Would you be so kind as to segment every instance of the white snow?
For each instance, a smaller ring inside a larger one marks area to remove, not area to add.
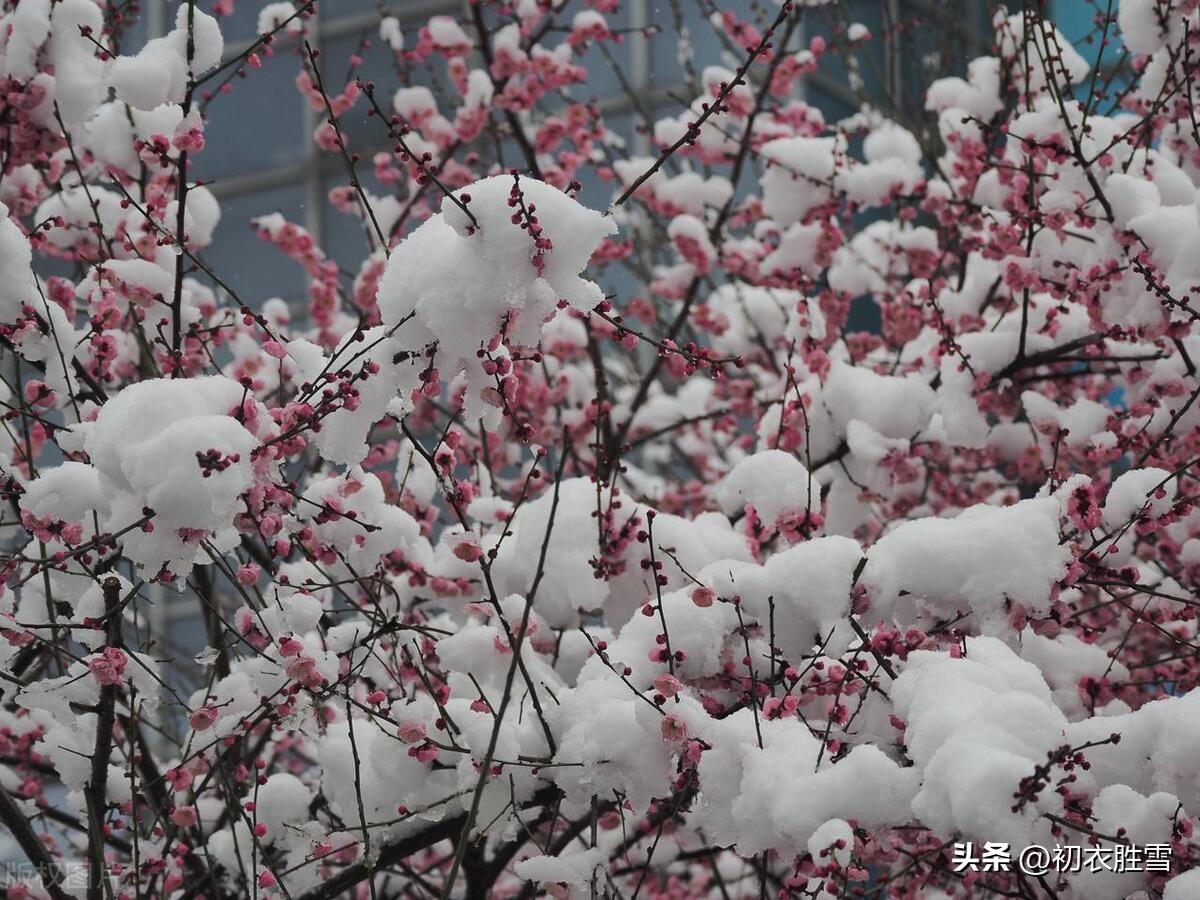
[[[922,518],[899,524],[880,538],[869,550],[862,580],[878,612],[908,625],[920,611],[936,617],[949,617],[967,609],[975,613],[975,624],[986,633],[1003,625],[1006,599],[1040,610],[1048,609],[1055,582],[1062,577],[1071,558],[1070,551],[1059,543],[1059,500],[1052,498],[1024,500],[1009,507],[974,505],[952,518]]]
[[[386,326],[396,329],[396,338],[413,352],[437,343],[435,361],[446,375],[466,370],[469,387],[464,403],[470,421],[484,415],[495,421],[500,411],[479,396],[491,383],[474,357],[506,321],[509,340],[516,345],[532,345],[560,299],[581,310],[589,310],[604,298],[598,286],[580,276],[598,243],[616,230],[612,220],[586,208],[553,187],[523,176],[518,183],[527,207],[533,205],[544,236],[554,247],[539,256],[528,233],[510,220],[515,211],[507,203],[515,181],[512,176],[493,176],[455,192],[475,218],[477,225],[452,200],[443,200],[442,211],[425,222],[393,251],[379,289],[378,303]],[[535,267],[535,257],[545,263],[542,272]]]

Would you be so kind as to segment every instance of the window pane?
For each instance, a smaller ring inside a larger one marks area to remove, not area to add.
[[[250,71],[245,78],[233,78],[231,93],[216,95],[209,106],[206,133],[207,150],[196,156],[195,175],[205,179],[218,179],[225,176],[273,170],[306,157],[311,137],[305,133],[301,98],[294,84],[301,63],[293,50],[281,49],[272,56],[263,58],[263,68]]]
[[[304,193],[300,185],[283,187],[232,197],[222,197],[222,215],[213,244],[204,254],[205,260],[238,295],[241,300],[256,309],[268,298],[279,296],[300,308],[304,296],[305,276],[301,268],[278,252],[259,246],[247,245],[259,240],[249,225],[251,218],[279,211],[291,221],[304,225]]]

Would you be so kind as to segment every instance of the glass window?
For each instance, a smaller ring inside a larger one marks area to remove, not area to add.
[[[242,78],[232,77],[229,93],[216,93],[208,103],[206,131],[207,149],[196,156],[195,175],[206,180],[275,170],[282,166],[303,160],[308,155],[312,129],[306,127],[304,111],[305,101],[296,89],[295,80],[300,70],[300,59],[294,48],[280,47],[272,56],[262,57],[263,67]]]
[[[291,185],[283,186],[230,197],[221,197],[222,219],[212,244],[204,253],[205,262],[237,293],[240,300],[255,308],[271,297],[280,297],[302,308],[306,281],[304,271],[281,252],[258,246],[248,247],[246,242],[259,240],[249,223],[253,218],[278,211],[295,224],[306,225],[306,196],[302,187]]]
[[[250,217],[277,210],[312,231],[322,247],[350,273],[356,271],[366,245],[360,217],[339,212],[328,200],[328,189],[347,183],[341,156],[320,151],[311,134],[324,115],[309,108],[294,86],[303,61],[294,41],[283,39],[261,69],[233,81],[233,90],[211,100],[207,135],[209,148],[197,157],[194,174],[213,181],[224,210],[215,242],[206,255],[246,301],[256,305],[272,295],[296,301],[302,314],[306,277],[297,265],[280,254],[245,253],[245,241],[254,237],[247,222]],[[588,67],[589,79],[569,92],[577,100],[599,99],[606,108],[606,124],[627,142],[617,153],[653,153],[640,116],[621,85],[630,85],[653,117],[677,112],[688,100],[675,23],[677,15],[687,28],[697,66],[718,64],[735,69],[745,54],[733,52],[708,19],[724,10],[763,30],[777,7],[752,0],[627,0],[608,22],[625,33],[619,45],[607,45],[612,63],[594,49],[579,59]],[[931,0],[852,0],[849,5],[805,8],[802,36],[827,35],[855,20],[867,26],[875,36],[860,67],[868,93],[878,93],[881,84],[897,82],[910,90],[905,100],[920,103],[920,86],[928,77],[921,67],[950,47],[958,55],[952,60],[939,55],[937,65],[959,68],[990,44],[990,8],[983,0],[965,0],[952,16]],[[400,18],[407,48],[414,46],[421,24],[440,11],[463,18],[463,6],[451,0],[420,0],[382,5],[376,0],[341,0],[320,4],[321,16],[309,22],[310,39],[322,48],[321,71],[331,95],[341,91],[353,76],[380,84],[379,104],[391,112],[391,94],[400,83],[392,50],[377,34],[381,9]],[[858,103],[841,60],[829,53],[819,72],[803,84],[803,95],[833,122],[853,112]],[[362,101],[340,122],[352,150],[360,154],[359,175],[367,190],[382,196],[387,190],[373,178],[373,155],[391,146],[380,121],[366,116],[367,104]],[[222,24],[230,54],[240,51],[253,36],[262,3],[243,0]],[[438,59],[425,77],[435,96],[458,97]],[[589,176],[581,199],[601,207],[612,198],[612,186]],[[146,21],[170,24],[166,0],[149,0]],[[520,164],[521,153],[511,140],[499,147],[507,165]],[[630,30],[643,25],[659,25],[662,30],[642,38]],[[897,20],[909,26],[897,36],[887,30]],[[356,69],[349,66],[352,54],[362,58]],[[563,14],[561,28],[569,27],[571,16]],[[126,45],[140,43],[131,31]]]

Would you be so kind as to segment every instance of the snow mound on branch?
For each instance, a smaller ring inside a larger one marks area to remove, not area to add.
[[[659,560],[664,565],[659,574],[667,579],[662,588],[663,594],[693,584],[688,573],[695,574],[717,559],[737,565],[752,560],[752,553],[744,536],[735,530],[726,516],[718,512],[702,513],[693,519],[658,512],[653,521],[654,543]],[[643,603],[656,597],[656,592],[639,565],[640,560],[647,556],[647,545],[634,542],[624,551],[625,571],[610,583],[609,595],[604,608],[605,624],[615,628],[625,624]],[[626,514],[618,517],[618,523],[625,522]],[[639,514],[646,512],[645,508],[639,508]]]
[[[854,572],[862,557],[862,550],[856,541],[842,536],[825,536],[800,543],[772,556],[763,567],[768,595],[743,595],[748,611],[764,624],[774,623],[774,641],[787,658],[796,659],[812,651],[813,647],[828,638],[825,653],[841,653],[855,637],[846,623],[849,613]],[[773,617],[771,610],[772,597],[775,609]]]
[[[1092,715],[1085,703],[1079,686],[1085,676],[1098,680],[1109,677],[1120,683],[1129,679],[1129,671],[1125,665],[1111,658],[1103,647],[1086,643],[1071,633],[1064,632],[1050,638],[1026,630],[1022,632],[1020,654],[1022,658],[1038,667],[1052,690],[1055,704],[1074,722]]]
[[[944,119],[958,128],[962,128],[961,119],[967,114],[986,122],[1003,109],[1001,94],[1000,61],[992,56],[974,59],[967,67],[968,78],[948,77],[933,81],[926,92],[925,109],[937,112],[954,111]]]
[[[770,848],[786,855],[806,852],[808,842],[831,818],[853,819],[863,828],[905,819],[917,785],[910,770],[903,769],[872,744],[861,745],[836,764],[803,722],[792,718],[760,720],[758,726],[762,736],[760,748],[753,711],[743,708],[723,720],[705,719],[688,723],[713,748],[704,752],[698,767],[702,802],[700,823],[716,845],[734,845],[744,858]]]
[[[550,535],[546,550],[543,577],[535,599],[535,609],[553,628],[573,628],[579,623],[579,610],[593,610],[602,606],[609,592],[607,583],[595,577],[589,561],[598,553],[598,525],[593,515],[599,502],[608,503],[607,492],[598,500],[597,487],[584,478],[564,480],[559,486],[557,508],[553,488],[517,511],[510,525],[515,534],[505,541],[496,562],[499,587],[506,593],[527,593],[535,578],[548,530]]]
[[[862,557],[861,547],[854,540],[839,536],[826,536],[805,541],[773,555],[762,565],[734,560],[717,560],[697,572],[698,580],[710,587],[721,597],[740,597],[742,613],[748,622],[757,621],[764,632],[774,631],[773,643],[785,659],[794,660],[812,652],[814,647],[822,645],[824,653],[834,655],[844,652],[856,638],[846,621],[849,614],[854,572]],[[702,609],[697,616],[710,612]]]
[[[788,225],[803,221],[811,211],[833,200],[833,184],[838,155],[845,152],[844,140],[835,137],[823,138],[796,137],[773,140],[763,146],[762,152],[769,165],[761,180],[764,212],[778,223]]]
[[[707,208],[719,209],[730,199],[734,191],[728,179],[717,175],[707,177],[690,169],[685,165],[679,175],[671,176],[660,170],[654,173],[641,184],[635,194],[639,199],[650,196],[669,208],[697,216],[703,216]],[[631,186],[639,176],[653,165],[654,160],[650,157],[635,156],[627,159],[614,160],[613,169],[623,187]]]
[[[1126,47],[1131,53],[1149,55],[1162,48],[1168,40],[1172,41],[1176,39],[1175,31],[1182,13],[1162,12],[1162,5],[1154,0],[1120,0],[1117,18],[1122,40]]]
[[[1031,422],[1038,427],[1056,426],[1064,431],[1066,445],[1073,448],[1085,446],[1094,436],[1104,432],[1109,414],[1107,407],[1086,398],[1078,398],[1069,407],[1061,408],[1051,400],[1035,391],[1024,391],[1021,396],[1022,403]]]
[[[1030,61],[1026,75],[1023,66],[1018,67],[1015,73],[1019,81],[1024,82],[1031,93],[1040,94],[1047,91],[1049,86],[1046,70],[1051,69],[1057,92],[1062,84],[1079,84],[1087,77],[1091,69],[1090,63],[1075,49],[1073,44],[1049,19],[1031,16],[1027,27],[1025,13],[1017,13],[1006,18],[998,12],[995,19],[997,41],[1001,56],[1011,60],[1023,60],[1028,52]]]
[[[40,47],[50,34],[51,0],[26,0],[4,21],[9,29],[3,59],[0,63],[0,72],[7,76],[23,81],[33,78],[37,71],[37,63]]]
[[[287,773],[275,773],[259,786],[256,798],[256,822],[261,823],[266,827],[265,840],[272,843],[289,835],[289,829],[299,828],[310,821],[309,807],[312,797],[310,789],[294,775]]]
[[[602,528],[608,533],[605,540],[620,543],[620,534],[636,520],[636,530],[644,529],[649,508],[635,504],[583,477],[561,481],[542,578],[533,607],[551,628],[573,629],[580,623],[580,611],[602,611],[606,626],[620,627],[655,593],[637,562],[649,555],[646,545],[631,540],[622,550],[601,550],[600,539]],[[663,595],[692,583],[686,572],[695,573],[714,560],[747,562],[753,558],[747,542],[720,512],[708,512],[691,519],[658,512],[653,520],[653,537],[666,582],[662,587]],[[527,595],[535,577],[555,500],[552,486],[536,499],[517,506],[494,563],[493,573],[499,593]],[[608,580],[597,578],[591,562],[614,552],[623,571]],[[594,516],[598,508],[607,512],[611,507],[612,521],[603,527]],[[486,549],[500,537],[497,531],[483,542]],[[662,548],[669,548],[673,558],[668,558]]]
[[[19,82],[28,82],[45,90],[45,95],[33,112],[33,118],[44,127],[55,128],[55,108],[68,128],[87,121],[104,98],[103,86],[106,63],[97,57],[93,43],[104,27],[104,18],[97,4],[89,0],[62,0],[53,4],[48,0],[24,0],[15,11],[1,20],[7,39],[0,44],[0,74]]]
[[[269,3],[260,10],[257,21],[257,33],[261,35],[271,34],[283,27],[288,34],[298,34],[302,32],[304,22],[297,14],[295,4],[285,1]]]
[[[152,110],[165,103],[182,103],[186,96],[189,76],[199,76],[216,67],[220,62],[224,47],[223,37],[216,19],[198,9],[189,12],[189,5],[183,4],[178,8],[174,29],[165,36],[152,39],[134,56],[121,56],[114,61],[109,73],[109,81],[119,99],[137,109]],[[193,46],[189,61],[189,42]]]
[[[31,268],[32,253],[28,239],[9,217],[9,209],[0,202],[0,270],[6,274],[0,282],[0,323],[13,323],[22,316],[24,305],[32,303],[36,293],[36,285]]]
[[[915,274],[912,264],[914,260],[930,258],[939,252],[938,238],[935,232],[923,226],[900,225],[886,220],[877,220],[868,225],[850,240],[835,251],[827,276],[831,288],[853,296],[864,293],[887,294],[890,290],[884,273],[891,277],[903,274]]]
[[[804,466],[789,453],[775,449],[758,452],[741,460],[717,487],[716,498],[726,515],[732,515],[751,505],[765,523],[772,524],[786,514],[797,513],[802,515],[812,509],[814,498],[819,508],[819,487]]]
[[[1189,900],[1200,895],[1200,867],[1183,873],[1171,879],[1164,887],[1162,900]]]
[[[826,337],[824,314],[815,301],[810,303],[797,291],[739,284],[722,284],[708,298],[706,304],[713,315],[721,320],[724,329],[712,335],[712,346],[719,354],[743,356],[751,354],[763,345],[772,346],[783,336],[798,343],[811,336],[818,339]]]
[[[667,795],[674,770],[672,750],[663,739],[661,713],[650,704],[639,698],[614,674],[606,670],[601,677],[593,678],[559,695],[559,703],[547,708],[547,717],[555,734],[559,735],[556,761],[572,764],[545,770],[547,777],[555,782],[572,802],[588,803],[593,795],[610,795],[613,790],[623,793],[636,810],[645,810],[653,798]],[[685,708],[696,718],[706,717],[695,700],[685,698],[671,710],[677,714]]]
[[[850,421],[860,420],[884,437],[896,439],[913,437],[928,424],[936,405],[936,393],[919,378],[881,375],[867,368],[838,361],[834,363],[822,392],[822,397],[839,429],[844,433]]]
[[[866,136],[863,146],[864,163],[854,163],[835,178],[837,188],[846,194],[847,199],[864,207],[878,206],[885,202],[894,189],[909,194],[922,179],[921,159],[922,151],[915,137],[906,129],[890,121],[885,121]]]
[[[1149,467],[1124,472],[1113,483],[1109,490],[1105,501],[1103,515],[1105,524],[1112,529],[1122,528],[1142,511],[1151,518],[1161,516],[1169,510],[1172,504],[1174,489],[1169,472],[1161,468]]]
[[[1020,847],[1029,843],[1042,812],[1061,813],[1062,799],[1054,790],[1043,791],[1038,799],[1014,812],[1014,797],[1023,778],[1031,776],[1052,749],[1066,743],[1066,719],[1052,702],[1050,690],[1035,666],[1019,658],[997,638],[968,638],[962,659],[941,652],[917,651],[910,655],[907,666],[890,691],[897,715],[905,721],[905,745],[921,777],[921,787],[911,806],[919,820],[940,834],[961,833],[969,839],[1006,841]]]
[[[410,555],[425,543],[417,523],[407,511],[388,503],[383,485],[376,475],[355,466],[344,474],[323,478],[314,478],[303,493],[305,502],[297,506],[296,514],[313,532],[322,545],[349,548],[344,552],[345,560],[334,565],[333,570],[340,572],[348,566],[347,578],[351,571],[373,571],[383,557],[392,552],[400,552]],[[328,515],[331,509],[340,515]]]
[[[21,508],[39,517],[52,516],[70,521],[79,521],[86,513],[99,508],[105,501],[98,473],[93,467],[77,461],[66,461],[59,466],[41,471],[37,478],[28,484],[20,500]]]
[[[437,357],[451,375],[465,369],[468,375],[467,418],[478,417],[488,408],[480,402],[480,390],[495,383],[475,362],[476,354],[502,332],[506,345],[536,345],[543,322],[553,314],[560,298],[579,310],[589,310],[604,298],[597,284],[580,277],[598,243],[617,229],[613,220],[585,207],[552,186],[527,177],[492,176],[454,192],[475,218],[475,222],[451,199],[444,200],[441,211],[420,226],[393,250],[379,288],[378,301],[384,325],[394,327],[411,315],[396,336],[412,349],[437,343]],[[551,243],[538,248],[525,227],[529,214],[536,217],[542,239]],[[522,200],[510,206],[516,184]]]
[[[321,778],[321,792],[329,800],[332,811],[361,836],[363,824],[382,823],[374,828],[375,840],[397,837],[416,831],[444,815],[444,809],[435,805],[454,791],[453,770],[432,770],[428,762],[423,762],[397,748],[395,737],[370,724],[369,720],[356,718],[354,725],[354,744],[350,738],[350,725],[344,718],[329,726],[317,742],[317,760]],[[418,811],[431,806],[430,812],[397,821],[396,810],[401,804]],[[355,765],[356,754],[362,765]]]
[[[1053,588],[1071,560],[1071,552],[1059,543],[1060,503],[1055,497],[1025,500],[1008,507],[974,505],[953,518],[923,518],[903,523],[879,539],[871,550],[861,579],[872,599],[874,611],[908,625],[921,613],[947,618],[970,608],[984,633],[1005,627],[1005,600],[1011,600],[1044,612],[1050,603]]]
[[[320,430],[311,434],[311,441],[326,460],[350,466],[359,464],[369,453],[368,440],[372,426],[387,414],[403,415],[410,408],[412,391],[419,385],[420,361],[403,349],[403,342],[381,325],[359,334],[352,331],[328,357],[319,346],[300,337],[286,344],[288,358],[306,382],[322,389],[335,384],[338,370],[349,370],[357,376],[353,384],[353,403],[343,403],[323,417]]]
[[[1123,784],[1143,794],[1166,791],[1176,795],[1188,811],[1200,808],[1200,770],[1195,763],[1195,748],[1200,742],[1200,690],[1193,689],[1183,696],[1157,699],[1130,713],[1089,718],[1069,725],[1067,735],[1072,745],[1104,740],[1113,733],[1121,734],[1120,744],[1091,748],[1086,755],[1092,767],[1079,776],[1078,789],[1091,792],[1110,785]]]
[[[1153,180],[1121,172],[1117,172],[1108,176],[1104,184],[1104,191],[1114,212],[1114,224],[1119,228],[1128,228],[1130,222],[1145,213],[1149,213],[1163,205],[1160,192]]]
[[[209,535],[229,530],[237,510],[236,501],[252,482],[252,453],[258,440],[231,414],[243,404],[244,387],[221,375],[182,380],[155,379],[128,386],[103,406],[94,424],[86,434],[84,443],[112,508],[107,527],[110,532],[126,528],[143,518],[143,508],[154,509],[153,532],[134,529],[123,535],[124,550],[137,563],[154,571],[165,564],[179,575],[178,565],[189,565],[197,553],[195,534]],[[206,468],[197,454],[210,454],[216,464]]]
[[[737,627],[737,618],[731,604],[716,603],[706,608],[697,608],[691,598],[691,589],[686,588],[661,594],[661,615],[668,625],[671,652],[684,651],[686,660],[674,663],[674,673],[688,681],[720,674],[724,665],[722,651],[728,638]],[[656,657],[663,649],[656,639],[662,628],[659,616],[635,615],[620,628],[619,635],[609,643],[609,657],[631,669],[630,682],[644,689],[650,685],[654,677],[669,671],[668,663]],[[584,666],[581,682],[598,673],[608,674],[598,657],[594,657]]]
[[[76,461],[67,461],[58,466],[40,469],[35,479],[27,484],[20,500],[21,518],[31,515],[43,524],[63,523],[65,527],[56,534],[43,534],[46,554],[69,553],[74,546],[94,540],[97,532],[96,522],[108,521],[109,507],[98,474],[92,466]],[[17,612],[18,621],[49,626],[53,610],[60,625],[67,620],[62,604],[70,605],[74,609],[69,621],[81,624],[89,617],[97,619],[103,617],[104,605],[101,585],[95,578],[91,568],[82,561],[68,557],[64,569],[48,571],[45,579],[33,579],[22,587]],[[75,639],[89,648],[105,642],[104,631],[81,627],[74,635]],[[47,604],[47,593],[54,600],[55,604]],[[122,582],[122,591],[128,590],[130,586]],[[92,510],[99,514],[95,521],[91,515]],[[75,543],[66,543],[68,534]]]
[[[608,857],[604,850],[598,847],[580,852],[550,856],[532,857],[516,864],[515,869],[516,874],[523,879],[545,883],[559,883],[580,886],[588,884],[596,871],[607,865]]]
[[[1095,818],[1092,827],[1098,834],[1115,835],[1120,833],[1135,846],[1143,847],[1150,844],[1171,844],[1177,814],[1182,815],[1178,798],[1164,791],[1145,797],[1125,785],[1113,785],[1103,789],[1093,803],[1092,812]],[[1142,872],[1104,871],[1091,872],[1086,865],[1083,870],[1071,876],[1071,886],[1076,896],[1097,900],[1120,900],[1146,894],[1138,889],[1145,884],[1145,876]],[[1192,892],[1181,896],[1188,898],[1200,897],[1200,882]],[[1107,849],[1115,846],[1113,841],[1101,841],[1100,845]],[[1162,897],[1167,900],[1172,894],[1165,892]]]

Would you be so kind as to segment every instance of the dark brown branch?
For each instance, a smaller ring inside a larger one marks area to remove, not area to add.
[[[104,848],[104,831],[108,770],[112,746],[117,684],[101,685],[97,716],[96,732],[89,779],[84,791],[87,811],[89,876],[87,894],[88,900],[99,900],[102,894],[105,871]],[[120,642],[121,617],[120,612],[120,581],[114,576],[108,576],[102,586],[105,609],[107,646],[117,646]]]

